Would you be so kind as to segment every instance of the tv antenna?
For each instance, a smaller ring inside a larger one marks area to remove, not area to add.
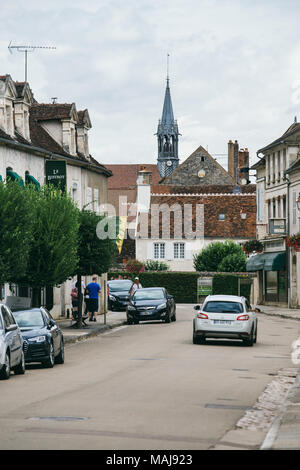
[[[25,57],[25,82],[27,82],[27,77],[28,59],[28,53],[33,52],[37,49],[50,49],[52,50],[57,48],[53,46],[41,46],[21,45],[12,45],[12,41],[10,41],[8,48],[10,53],[12,54],[13,53],[13,49],[15,49],[19,52],[23,52]]]

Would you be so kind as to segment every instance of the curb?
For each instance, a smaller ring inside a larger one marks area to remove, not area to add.
[[[70,344],[74,343],[94,337],[98,335],[107,331],[123,325],[126,324],[126,321],[122,320],[121,321],[112,325],[101,325],[101,327],[85,333],[79,336],[72,336],[70,335],[69,337],[64,335],[64,343],[66,344]]]
[[[258,315],[263,314],[268,316],[279,317],[285,319],[289,319],[293,320],[300,321],[300,318],[298,317],[287,315],[289,314],[272,313],[262,311],[258,313]]]
[[[291,387],[282,406],[279,411],[278,415],[274,419],[262,445],[261,444],[260,450],[271,450],[279,434],[280,430],[280,426],[283,418],[288,409],[289,405],[292,405],[293,399],[295,396],[297,391],[300,390],[300,369],[298,369],[298,373],[294,383]]]

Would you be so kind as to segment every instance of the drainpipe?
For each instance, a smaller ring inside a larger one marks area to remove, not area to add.
[[[290,181],[289,177],[285,172],[285,178],[287,182],[287,203],[286,212],[287,218],[286,231],[288,237],[290,234]],[[286,255],[287,263],[287,277],[288,297],[288,308],[291,308],[291,290],[290,269],[290,247],[286,246],[286,250],[287,256]]]

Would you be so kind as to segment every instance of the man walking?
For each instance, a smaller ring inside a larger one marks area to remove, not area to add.
[[[89,297],[88,306],[89,321],[93,321],[96,322],[95,314],[99,309],[99,305],[98,300],[99,292],[101,292],[101,288],[98,282],[97,283],[97,278],[95,275],[92,279],[92,282],[87,285],[86,290],[87,293]]]
[[[142,288],[142,286],[139,281],[139,279],[140,278],[136,277],[135,278],[129,292],[130,300],[136,291],[138,289]]]

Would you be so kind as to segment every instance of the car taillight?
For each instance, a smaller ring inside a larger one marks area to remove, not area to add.
[[[249,320],[249,315],[241,315],[237,317],[237,320],[240,321],[245,321]]]
[[[197,314],[197,318],[202,319],[207,319],[209,318],[208,315],[202,312],[198,312]]]

